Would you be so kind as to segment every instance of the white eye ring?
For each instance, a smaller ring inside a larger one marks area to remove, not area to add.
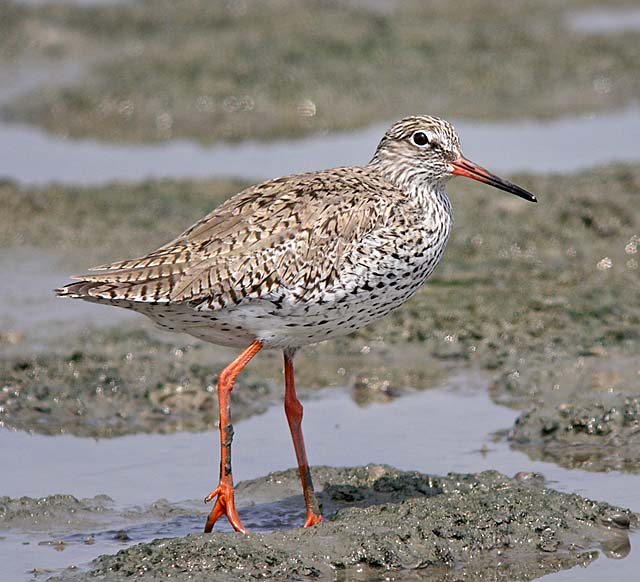
[[[413,144],[419,147],[426,147],[430,145],[430,141],[426,133],[422,131],[417,131],[411,136],[411,140]]]

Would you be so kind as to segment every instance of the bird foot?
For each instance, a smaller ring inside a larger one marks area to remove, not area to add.
[[[324,520],[323,519],[322,515],[311,512],[308,512],[306,520],[304,526],[306,528],[311,527],[320,523]]]
[[[211,532],[215,523],[222,515],[226,516],[229,522],[236,532],[247,533],[241,522],[235,506],[233,485],[228,483],[220,482],[217,488],[207,495],[204,501],[207,503],[216,498],[214,506],[211,511],[207,520],[204,530],[206,534]]]

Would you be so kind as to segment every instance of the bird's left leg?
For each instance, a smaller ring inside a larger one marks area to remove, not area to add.
[[[246,533],[235,508],[234,493],[231,462],[231,447],[233,436],[233,427],[230,421],[230,395],[236,378],[239,373],[246,365],[260,350],[263,344],[260,340],[256,340],[220,373],[218,379],[219,423],[221,449],[220,460],[220,479],[218,487],[205,497],[205,502],[216,499],[205,526],[205,533],[211,532],[215,523],[220,516],[226,515],[233,528],[238,532]]]
[[[296,394],[293,363],[294,351],[284,350],[285,396],[284,406],[294,446],[303,492],[306,508],[306,519],[304,527],[309,527],[322,521],[322,516],[315,495],[305,448],[301,425],[303,413],[303,408]]]

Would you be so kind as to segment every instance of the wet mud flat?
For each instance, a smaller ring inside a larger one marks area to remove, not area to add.
[[[492,429],[510,424],[517,414],[488,400],[485,384],[472,389],[474,377],[462,376],[454,383],[447,382],[440,389],[420,391],[386,403],[371,404],[363,409],[352,402],[346,391],[326,390],[321,398],[305,399],[305,424],[308,447],[316,464],[312,471],[327,517],[340,508],[388,504],[383,512],[423,511],[405,502],[418,495],[432,496],[442,478],[424,475],[412,482],[415,467],[432,475],[456,471],[443,480],[487,484],[495,495],[480,509],[462,503],[464,513],[442,519],[459,540],[455,532],[475,523],[477,509],[491,514],[499,503],[505,477],[485,479],[482,475],[516,475],[509,482],[567,492],[561,505],[552,504],[555,523],[576,525],[574,499],[605,499],[616,506],[637,508],[635,475],[586,473],[529,460],[510,449],[507,442],[490,438]],[[202,494],[215,480],[215,432],[166,435],[139,435],[96,441],[68,436],[54,438],[17,432],[4,433],[0,463],[16,468],[4,481],[4,490],[13,498],[0,502],[0,521],[7,525],[0,534],[0,558],[16,580],[33,569],[53,575],[70,566],[70,572],[95,568],[87,562],[101,554],[113,554],[133,544],[145,544],[157,539],[176,545],[192,533],[200,536],[208,507],[200,501],[147,503],[161,496],[174,500]],[[296,535],[289,550],[295,553],[305,513],[296,470],[287,470],[240,483],[236,494],[241,516],[252,535],[281,531]],[[272,407],[265,413],[236,423],[234,470],[238,478],[252,478],[292,464],[290,437],[280,407]],[[634,571],[635,552],[625,559],[637,539],[632,518],[627,536],[585,545],[579,541],[574,553],[582,553],[583,562],[562,551],[535,552],[537,565],[533,568],[527,556],[527,573],[557,571],[575,564],[590,565],[587,571],[580,569],[579,580],[593,580]],[[449,578],[505,569],[504,579],[522,579],[505,555],[520,546],[505,549],[489,566],[479,567],[481,556],[473,549],[474,565],[443,566]],[[347,570],[355,579],[378,580],[390,575],[389,569],[361,564]],[[394,573],[395,579],[430,579],[441,571],[437,565]],[[407,472],[374,465],[352,469],[325,469],[322,463],[350,467],[365,459],[378,463],[392,460]],[[506,496],[518,520],[519,494]],[[488,540],[494,527],[491,522],[477,525]],[[216,537],[230,531],[224,519],[216,529]],[[20,455],[29,457],[31,468],[15,462]],[[76,496],[46,495],[51,491],[70,491]],[[393,526],[398,518],[389,515],[384,523]],[[285,551],[288,538],[280,544],[278,557]],[[233,532],[222,541],[239,541]],[[427,509],[440,516],[437,503]],[[623,530],[627,520],[619,516],[619,525]],[[575,580],[573,573],[556,579]],[[47,473],[46,483],[35,478]],[[366,533],[352,531],[366,540]]]
[[[492,400],[521,413],[514,425],[491,426],[531,463],[542,460],[575,470],[606,471],[612,482],[638,473],[640,445],[638,435],[640,293],[638,273],[640,170],[637,165],[612,165],[574,174],[522,175],[510,178],[538,194],[542,203],[534,207],[463,183],[450,185],[457,225],[444,261],[429,285],[389,318],[353,336],[304,351],[299,362],[301,388],[308,399],[314,388],[348,384],[357,403],[391,402],[409,392],[437,386],[437,380],[452,371],[481,369],[490,379]],[[369,499],[367,490],[383,486],[360,469],[319,478],[328,515],[324,530],[280,532],[265,531],[296,525],[292,507],[280,492],[269,499],[254,491],[246,498],[256,511],[251,538],[224,535],[183,537],[201,528],[202,511],[169,503],[151,531],[137,537],[122,509],[101,498],[88,502],[63,497],[52,499],[51,526],[44,541],[97,550],[83,539],[108,539],[112,545],[100,550],[111,554],[133,541],[143,543],[91,565],[95,575],[116,578],[148,567],[147,577],[187,571],[202,577],[205,568],[219,571],[221,580],[248,572],[300,577],[331,576],[341,571],[370,580],[383,573],[403,579],[455,579],[461,567],[465,574],[489,577],[487,565],[499,561],[505,569],[504,579],[525,579],[592,561],[597,551],[622,558],[630,548],[616,533],[635,524],[610,512],[579,497],[543,490],[539,479],[521,474],[516,481],[492,474],[467,474],[450,478],[466,484],[459,493],[447,478],[416,476],[425,492],[418,496],[400,472],[397,496]],[[85,327],[81,315],[62,335],[51,318],[38,323],[51,332],[35,346],[33,328],[1,330],[0,422],[7,427],[49,435],[65,433],[97,437],[210,429],[215,415],[215,372],[229,360],[228,353],[181,337],[158,335],[142,322],[119,323],[114,312],[114,326]],[[6,181],[0,188],[3,208],[0,241],[7,252],[24,248],[61,261],[62,272],[77,272],[96,263],[145,252],[167,240],[242,186],[236,181],[158,181],[84,188],[56,186],[30,189]],[[254,418],[282,398],[279,354],[266,355],[240,377],[233,404],[234,420]],[[83,522],[65,531],[66,509],[80,515],[85,503],[107,519]],[[17,313],[52,293],[47,286],[11,307]],[[22,502],[24,511],[38,515],[37,499],[17,501],[5,500],[9,516]],[[336,486],[349,503],[331,510]],[[291,482],[290,496],[299,495],[294,472],[284,481]],[[520,530],[513,507],[527,508]],[[86,563],[95,553],[79,559],[65,558],[64,563]],[[26,532],[24,521],[10,519],[16,531]],[[392,547],[387,539],[396,528],[400,533]],[[276,523],[263,516],[278,507]],[[113,539],[123,527],[130,539]],[[554,513],[538,515],[547,502]],[[493,522],[488,508],[503,520]],[[454,437],[454,425],[442,431]],[[328,565],[319,547],[331,555]],[[235,568],[245,560],[248,570]]]
[[[178,431],[207,431],[214,425],[218,408],[216,384],[218,372],[234,357],[234,351],[205,344],[187,337],[158,332],[143,321],[125,321],[117,329],[92,327],[70,333],[64,341],[56,335],[40,341],[39,348],[26,351],[22,341],[6,346],[0,361],[0,426],[50,435],[68,434],[97,438],[112,437],[140,433],[172,433]],[[300,396],[313,397],[317,389],[347,384],[351,398],[361,406],[374,402],[388,402],[406,393],[433,387],[451,372],[450,364],[428,356],[417,346],[390,350],[382,343],[361,340],[350,346],[328,344],[311,348],[298,357]],[[261,413],[284,397],[281,354],[267,351],[238,378],[231,398],[234,420],[240,420]]]
[[[314,474],[327,521],[312,529],[295,528],[284,531],[256,531],[246,536],[233,533],[195,534],[138,544],[93,561],[88,571],[71,569],[52,579],[56,580],[123,579],[156,579],[168,576],[177,579],[214,580],[289,579],[338,579],[456,580],[461,566],[477,580],[533,579],[547,573],[591,563],[601,551],[608,555],[627,554],[629,546],[628,531],[637,525],[638,516],[630,511],[547,488],[541,476],[522,472],[511,479],[493,470],[477,474],[453,474],[443,477],[399,471],[386,466],[374,465],[351,468],[316,467]],[[48,531],[55,522],[61,541],[65,531],[91,531],[112,512],[108,498],[78,500],[68,495],[45,499],[0,499],[0,525],[3,529]],[[238,498],[253,500],[246,513],[286,514],[293,499],[299,501],[297,471],[289,470],[238,485]],[[184,516],[187,510],[159,504],[118,517],[129,522],[151,517]]]
[[[301,353],[301,386],[320,387],[351,382],[359,398],[391,398],[407,389],[430,387],[451,368],[473,366],[487,370],[493,379],[490,394],[497,403],[527,411],[535,409],[552,415],[571,406],[582,407],[572,415],[587,418],[555,431],[544,421],[537,435],[522,430],[532,417],[524,415],[513,436],[514,445],[529,450],[562,434],[565,449],[572,454],[573,438],[590,440],[597,448],[613,434],[589,418],[607,417],[603,425],[620,426],[607,446],[628,441],[627,460],[592,468],[630,470],[637,461],[635,400],[639,395],[637,356],[640,341],[639,226],[640,168],[636,165],[613,165],[571,175],[517,176],[513,179],[539,195],[542,203],[533,206],[457,182],[451,187],[456,223],[449,249],[435,276],[413,299],[389,317],[352,336]],[[84,329],[79,319],[77,333],[51,337],[35,352],[29,330],[21,339],[6,329],[0,368],[2,383],[0,420],[7,426],[51,434],[68,430],[75,434],[103,436],[140,432],[208,429],[214,409],[213,373],[223,365],[229,353],[175,336],[156,337],[140,320],[115,329]],[[234,191],[236,183],[186,182],[148,182],[89,188],[25,188],[7,182],[0,189],[3,206],[13,210],[4,216],[1,240],[5,248],[60,249],[73,273],[94,263],[143,253],[163,243]],[[234,414],[245,418],[280,398],[282,381],[278,354],[263,356],[239,381],[245,390],[236,390]],[[50,298],[50,288],[37,291]],[[618,402],[628,408],[620,416]]]
[[[38,125],[60,134],[122,141],[163,140],[173,137],[187,137],[209,142],[250,137],[265,138],[362,127],[379,120],[423,111],[450,116],[516,118],[525,115],[539,117],[619,107],[634,101],[638,93],[638,30],[610,34],[584,34],[567,24],[567,14],[595,3],[585,1],[513,3],[496,0],[479,4],[467,0],[462,7],[443,1],[425,3],[418,0],[406,0],[382,11],[365,2],[245,2],[239,7],[232,3],[191,0],[177,6],[158,0],[81,7],[62,3],[33,6],[2,3],[0,59],[10,63],[25,56],[90,63],[85,74],[68,86],[36,91],[4,108],[4,116]]]

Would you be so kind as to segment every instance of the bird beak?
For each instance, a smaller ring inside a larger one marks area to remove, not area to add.
[[[538,202],[534,195],[520,187],[491,173],[482,167],[468,160],[461,155],[460,158],[451,163],[453,175],[457,175],[467,177],[490,185],[494,187],[513,194],[531,202]]]

